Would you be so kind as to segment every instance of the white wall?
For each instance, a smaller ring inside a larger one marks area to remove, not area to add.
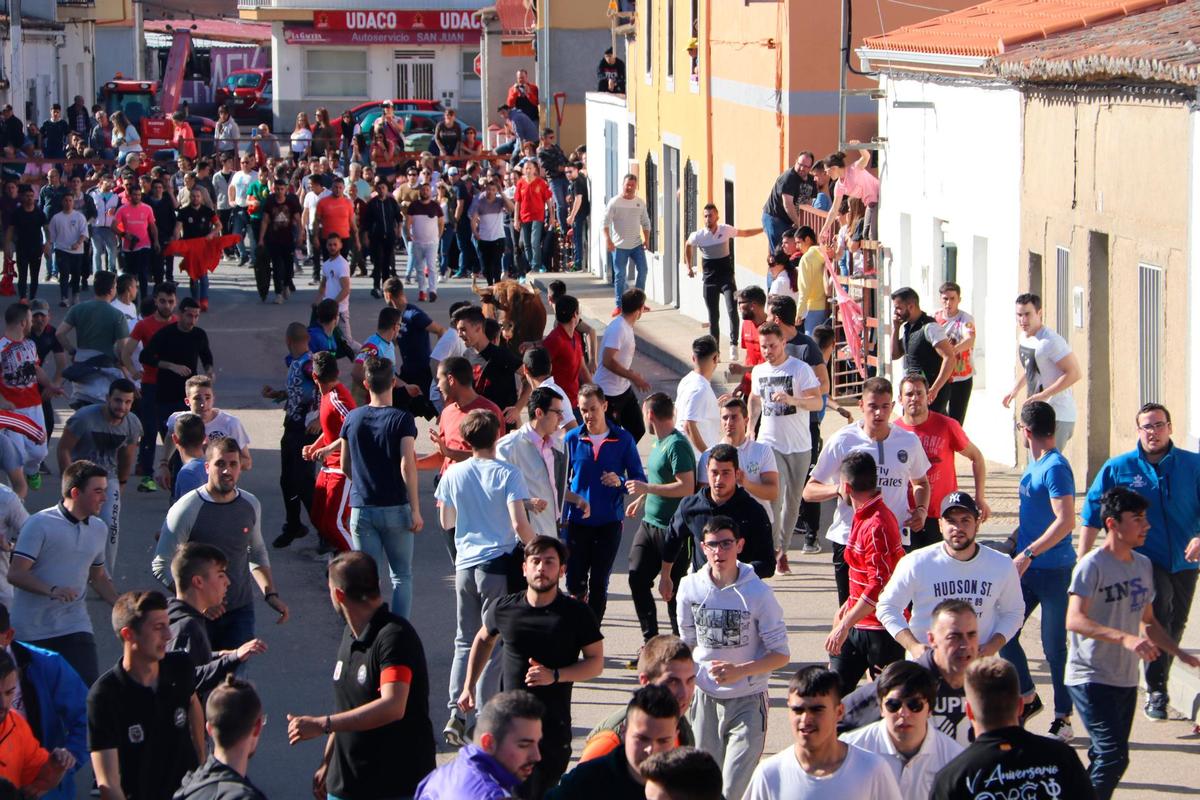
[[[290,45],[285,42],[282,23],[273,23],[273,72],[277,125],[290,131],[297,111],[306,110],[311,117],[316,107],[323,105],[329,108],[331,116],[337,116],[342,110],[366,101],[396,97],[397,86],[394,53],[398,49],[434,53],[433,84],[435,99],[441,100],[443,91],[453,92],[456,104],[461,91],[460,60],[463,49],[478,51],[478,45],[446,45],[426,46],[374,45],[366,46],[368,74],[367,95],[359,97],[321,98],[309,96],[305,89],[305,52],[325,49],[340,50],[361,49],[348,47],[321,47],[306,45]]]
[[[588,270],[599,278],[606,275],[606,251],[602,229],[605,206],[608,199],[607,190],[610,178],[609,173],[613,173],[612,184],[617,187],[615,193],[619,193],[620,179],[629,172],[640,174],[636,157],[630,162],[628,130],[634,119],[623,96],[590,92],[586,96],[586,139],[588,158],[587,164],[592,198],[589,234],[590,241]],[[616,137],[615,143],[606,143],[605,136],[606,121],[615,123]],[[607,147],[615,144],[615,171],[607,154]]]
[[[937,288],[944,281],[941,244],[952,241],[958,248],[957,281],[963,288],[963,308],[976,316],[977,329],[974,390],[965,426],[968,434],[989,459],[1006,464],[1016,463],[1013,427],[1003,422],[1011,414],[1000,404],[1016,377],[1015,322],[1011,308],[1017,292],[1020,261],[1020,201],[1022,158],[1021,96],[1015,89],[941,85],[909,79],[881,78],[887,97],[879,102],[879,132],[888,140],[881,162],[880,240],[893,252],[889,287],[911,286],[920,294],[923,309],[932,314],[939,306]],[[932,108],[892,108],[894,101],[932,102]],[[899,378],[898,361],[892,375]]]

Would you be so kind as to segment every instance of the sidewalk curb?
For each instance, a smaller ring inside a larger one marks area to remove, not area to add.
[[[671,353],[637,334],[635,327],[636,353],[643,355],[673,373],[682,377],[692,370],[692,364]],[[602,320],[590,317],[583,317],[584,321],[597,332],[597,336],[602,338],[603,332],[612,320]],[[599,361],[599,354],[595,355]]]

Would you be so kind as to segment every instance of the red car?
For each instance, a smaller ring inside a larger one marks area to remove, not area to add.
[[[250,68],[235,70],[228,75],[224,85],[215,89],[215,99],[218,106],[227,105],[232,116],[236,118],[257,117],[264,113],[271,114],[272,80],[272,69]]]

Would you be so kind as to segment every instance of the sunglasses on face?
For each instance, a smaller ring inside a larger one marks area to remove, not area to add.
[[[926,706],[926,702],[924,698],[916,697],[905,698],[907,699],[889,698],[884,700],[884,708],[890,713],[895,713],[899,712],[902,706],[907,708],[910,712],[918,713],[924,710]]]

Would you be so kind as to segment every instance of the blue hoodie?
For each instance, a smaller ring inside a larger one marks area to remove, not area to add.
[[[577,506],[568,503],[565,522],[593,526],[597,526],[624,521],[625,479],[647,481],[634,438],[625,430],[610,421],[608,434],[595,451],[589,438],[585,438],[586,427],[582,426],[573,429],[565,436],[565,446],[571,474],[571,490],[585,499],[590,507],[590,515],[585,519]],[[601,477],[604,472],[613,472],[622,477],[622,486],[614,488],[602,485]]]
[[[456,758],[440,767],[426,777],[417,788],[414,800],[459,800],[467,797],[473,800],[497,800],[513,797],[516,788],[522,782],[489,754],[474,744],[469,744],[462,748]]]
[[[87,747],[87,687],[72,667],[57,653],[14,640],[12,650],[20,671],[22,695],[27,719],[34,734],[45,749],[51,751],[57,748],[66,748],[76,759],[76,766],[65,775],[59,786],[42,796],[54,800],[72,800],[75,796],[75,774],[89,759]]]
[[[1087,494],[1080,516],[1085,526],[1103,529],[1104,525],[1100,510],[1100,499],[1106,490],[1115,486],[1122,486],[1134,490],[1150,503],[1145,516],[1150,526],[1145,543],[1136,550],[1148,557],[1154,565],[1171,573],[1199,569],[1200,564],[1184,560],[1184,551],[1189,541],[1200,534],[1200,454],[1173,445],[1156,466],[1148,462],[1139,443],[1133,451],[1112,457],[1100,468]]]

